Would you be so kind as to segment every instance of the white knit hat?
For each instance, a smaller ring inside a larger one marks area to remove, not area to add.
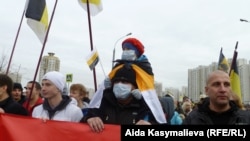
[[[42,80],[46,79],[51,81],[62,93],[64,88],[64,87],[66,83],[65,78],[65,76],[61,73],[56,71],[52,71],[47,73],[43,76]]]

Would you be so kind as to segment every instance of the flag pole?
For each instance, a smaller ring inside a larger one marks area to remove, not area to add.
[[[220,66],[221,57],[222,51],[222,46],[220,52],[219,56],[218,65],[218,70]]]
[[[54,6],[50,20],[48,27],[48,29],[46,33],[42,48],[39,59],[37,65],[35,73],[33,80],[33,81],[31,89],[31,93],[28,98],[28,102],[26,106],[27,109],[28,107],[32,93],[34,87],[34,83],[36,80],[36,78],[39,68],[42,57],[44,51],[48,36],[50,29],[53,19],[54,15],[58,0],[55,0],[55,2]]]
[[[236,59],[237,57],[238,52],[237,54],[238,40],[236,43],[234,52],[232,60],[230,69],[229,74],[230,76],[232,69],[233,65],[235,62],[236,61],[238,60]]]
[[[92,33],[91,24],[90,11],[89,4],[89,0],[87,0],[87,10],[88,18],[89,30],[90,42],[91,48],[91,52],[93,49],[93,44]],[[94,80],[95,92],[97,89],[96,78],[96,74],[95,67],[93,69],[93,74]]]
[[[15,50],[17,40],[19,36],[20,31],[23,20],[23,18],[25,14],[25,10],[26,12],[25,8],[23,11],[19,25],[15,39],[12,50],[8,64],[6,72],[6,75],[8,75],[10,67],[12,60],[13,55]]]
[[[219,68],[221,56],[223,48],[221,47],[219,58],[218,64],[218,68]]]

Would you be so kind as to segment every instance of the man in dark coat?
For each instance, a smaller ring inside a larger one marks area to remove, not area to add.
[[[11,95],[13,87],[13,82],[11,78],[5,74],[0,74],[0,113],[6,113],[22,115],[28,115],[28,114],[25,108],[20,104],[13,100],[12,96]]]
[[[231,86],[229,74],[225,72],[220,70],[216,70],[208,75],[205,88],[206,93],[208,97],[204,99],[202,103],[198,104],[196,108],[185,118],[183,124],[186,125],[240,125],[249,125],[250,123],[250,112],[239,109],[233,101],[230,101],[230,96]]]
[[[104,90],[102,100],[99,108],[89,108],[88,112],[83,121],[88,123],[92,130],[96,132],[102,131],[104,127],[104,123],[107,124],[117,124],[121,125],[123,124],[149,125],[157,123],[151,111],[146,103],[137,87],[137,84],[135,80],[136,74],[132,67],[124,66],[117,71],[112,79],[112,86]]]

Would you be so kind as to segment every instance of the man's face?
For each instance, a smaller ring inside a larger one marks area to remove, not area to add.
[[[42,81],[42,96],[45,98],[49,99],[54,97],[58,95],[59,94],[61,94],[60,90],[56,87],[57,86],[53,84],[50,80],[45,79],[43,80]]]
[[[12,90],[12,98],[13,96],[14,100],[18,100],[17,101],[21,99],[22,91],[21,89],[17,88],[16,88]]]
[[[72,97],[76,99],[78,101],[82,101],[83,97],[84,96],[80,94],[80,90],[70,90],[70,97]]]
[[[230,84],[230,80],[229,76],[225,73],[226,74],[214,74],[211,76],[205,89],[207,94],[209,97],[211,102],[217,105],[225,105],[229,103],[230,92],[231,88]]]
[[[7,87],[5,84],[4,86],[0,86],[0,97],[2,97],[5,93],[6,95],[6,91]]]
[[[34,84],[32,92],[31,91],[32,87],[32,83],[27,83],[27,86],[25,87],[26,91],[25,92],[27,97],[30,97],[32,100],[34,96],[35,98],[35,95],[39,94],[39,92],[36,88],[35,84]],[[30,96],[31,94],[31,98]]]

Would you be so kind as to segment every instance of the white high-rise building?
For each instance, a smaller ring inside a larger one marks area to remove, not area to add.
[[[48,72],[53,71],[60,71],[60,61],[58,57],[54,56],[55,54],[56,53],[49,52],[48,55],[44,56],[42,59],[40,67],[39,77],[39,81],[40,83],[43,76],[44,75]]]
[[[217,69],[218,67],[218,63],[214,62],[208,66],[200,66],[196,68],[188,70],[188,97],[189,97],[195,102],[199,100],[199,95],[205,93],[205,85],[207,74]],[[245,104],[249,104],[250,102],[250,94],[249,96],[250,90],[250,64],[246,62],[248,61],[245,59],[237,59],[237,62],[240,79],[241,86],[242,102]],[[228,59],[230,65],[232,59]]]

